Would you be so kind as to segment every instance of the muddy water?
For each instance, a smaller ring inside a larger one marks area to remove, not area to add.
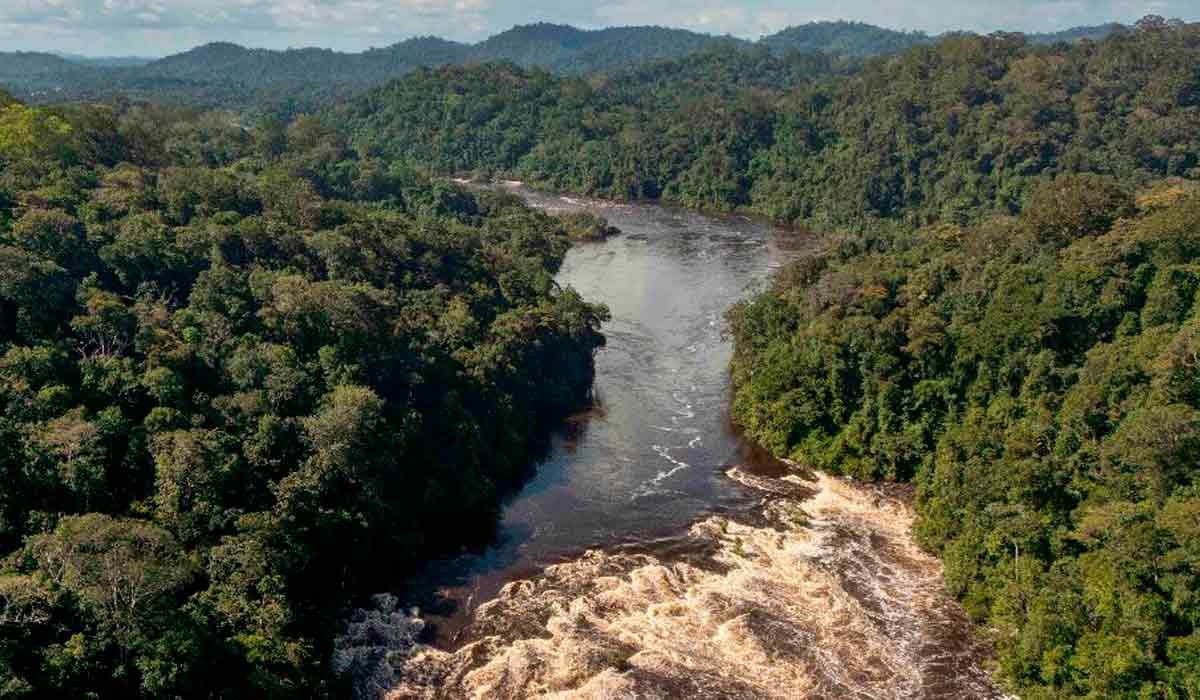
[[[424,604],[420,620],[392,612],[405,640],[423,628],[423,644],[395,644],[386,675],[391,698],[1000,698],[982,668],[986,650],[976,642],[959,608],[944,595],[939,562],[915,548],[909,535],[912,514],[903,493],[801,472],[750,453],[727,425],[729,341],[722,334],[724,312],[732,302],[765,283],[773,270],[812,246],[812,241],[741,218],[718,219],[656,206],[601,204],[521,191],[533,204],[552,209],[592,208],[625,233],[606,242],[575,247],[566,260],[558,280],[610,306],[609,345],[597,358],[596,409],[571,421],[530,483],[507,505],[494,546],[431,566],[405,595]]]

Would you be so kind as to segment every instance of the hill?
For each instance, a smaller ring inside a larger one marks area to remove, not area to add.
[[[1046,44],[1052,44],[1064,42],[1071,43],[1083,40],[1099,41],[1114,33],[1126,30],[1126,26],[1116,23],[1108,23],[1100,25],[1077,27],[1053,33],[1041,33],[1027,34],[1027,38],[1033,43]]]
[[[232,43],[212,43],[153,62],[135,72],[141,78],[176,79],[206,81],[229,80],[231,75],[242,84],[257,86],[273,83],[347,82],[354,83],[372,83],[402,74],[418,66],[457,63],[466,60],[470,46],[429,37],[408,40],[386,48],[357,53],[340,53],[328,49],[308,48],[279,51],[246,48]]]
[[[224,116],[154,106],[30,108],[0,96],[0,479],[0,698],[352,698],[332,649],[345,609],[421,564],[488,537],[502,497],[525,478],[551,431],[588,401],[606,311],[553,281],[572,238],[597,220],[558,220],[506,195],[468,193],[350,152],[342,139],[305,117],[269,133],[248,131]]]
[[[929,35],[919,32],[904,32],[887,29],[863,23],[862,22],[817,22],[791,27],[762,39],[758,42],[776,52],[792,50],[805,51],[822,51],[862,57],[898,52],[933,40]]]
[[[253,49],[226,42],[210,43],[159,60],[67,57],[46,53],[0,53],[0,85],[25,99],[40,103],[105,99],[114,95],[222,109],[258,109],[285,115],[315,110],[367,87],[401,77],[417,68],[502,61],[567,75],[614,72],[665,59],[677,58],[720,47],[749,50],[761,47],[780,55],[789,51],[822,52],[858,59],[894,53],[935,40],[926,34],[891,30],[856,22],[817,22],[790,28],[755,42],[656,26],[622,27],[588,30],[565,25],[541,23],[518,26],[472,45],[431,37],[413,38],[382,48],[352,54],[317,48],[283,50]],[[1044,44],[1098,38],[1119,29],[1121,25],[1103,25],[1028,37],[1030,42]]]
[[[916,46],[923,45],[958,34],[972,34],[968,32],[954,32],[936,37],[919,31],[897,31],[859,22],[834,21],[830,22],[816,22],[790,27],[770,36],[763,37],[758,43],[776,52],[792,50],[829,52],[847,56],[866,57],[898,53]],[[1125,25],[1111,23],[1101,25],[1077,27],[1053,33],[1025,33],[1026,40],[1034,44],[1072,43],[1083,40],[1100,40],[1115,32],[1125,30]]]
[[[426,71],[370,92],[340,109],[336,120],[368,151],[443,172],[479,170],[506,173],[553,188],[621,198],[662,197],[685,205],[724,210],[746,207],[776,219],[822,226],[864,226],[881,219],[901,219],[918,225],[941,219],[960,223],[995,213],[1015,213],[1038,179],[1066,170],[1106,173],[1134,186],[1168,175],[1200,179],[1200,103],[1194,83],[1179,80],[1196,62],[1199,26],[1148,22],[1099,42],[1040,44],[1020,35],[954,35],[855,70],[852,60],[834,56],[720,48],[587,81],[493,66]]]
[[[34,89],[52,89],[56,88],[75,89],[90,82],[101,81],[106,78],[106,70],[82,64],[51,53],[31,52],[0,52],[0,83],[19,93],[26,93]]]
[[[746,42],[662,27],[630,27],[584,30],[562,25],[536,24],[519,26],[474,45],[458,43],[434,37],[418,37],[356,54],[316,48],[277,50],[253,49],[226,42],[211,43],[151,62],[78,60],[45,53],[0,53],[0,85],[23,98],[38,102],[63,102],[98,99],[116,95],[189,104],[202,107],[243,109],[255,107],[286,113],[309,111],[365,87],[398,78],[419,67],[506,61],[525,67],[539,67],[568,75],[623,69],[645,61],[681,56],[715,44],[750,45]]]
[[[721,38],[679,29],[659,27],[619,27],[588,31],[568,26],[542,23],[517,27],[488,39],[472,48],[468,56],[475,61],[510,61],[524,67],[539,67],[562,73],[587,73],[628,66],[644,61],[681,56],[723,42],[746,46],[750,43],[730,38]]]
[[[104,56],[96,57],[65,53],[58,53],[57,55],[73,63],[88,66],[108,68],[134,67],[148,64],[158,59],[151,57],[127,56]]]

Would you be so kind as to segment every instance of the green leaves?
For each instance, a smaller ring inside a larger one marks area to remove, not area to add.
[[[63,159],[69,156],[68,145],[73,129],[67,121],[45,110],[26,106],[18,103],[10,103],[0,106],[0,162],[41,159]]]
[[[587,400],[604,311],[552,283],[575,230],[602,228],[597,221],[564,222],[530,209],[513,196],[480,195],[351,153],[337,133],[308,118],[255,141],[226,115],[198,115],[150,107],[130,109],[118,117],[97,107],[66,110],[84,157],[133,160],[117,167],[65,160],[24,139],[54,136],[58,117],[17,107],[0,107],[0,125],[14,123],[0,152],[0,480],[0,695],[148,697],[341,696],[324,650],[350,597],[385,587],[398,572],[489,531],[502,491],[524,474],[539,433]]]
[[[37,578],[52,589],[60,588],[76,597],[84,609],[95,615],[102,628],[127,650],[155,624],[157,617],[169,609],[172,595],[179,591],[194,575],[179,544],[167,531],[147,523],[97,514],[67,518],[51,533],[32,538],[25,551],[35,564]]]
[[[1107,229],[1113,218],[1131,213],[1127,196],[1112,184],[1143,184],[1158,177],[1200,177],[1200,113],[1195,108],[1196,26],[1184,25],[1163,31],[1118,33],[1096,43],[1042,45],[1032,37],[955,35],[933,40],[895,42],[919,47],[864,65],[823,54],[775,53],[713,47],[682,60],[658,62],[584,82],[502,64],[419,71],[334,110],[335,118],[361,149],[434,172],[505,174],[563,190],[620,198],[663,198],[689,206],[719,210],[746,209],[788,222],[861,228],[889,218],[919,225],[940,221],[961,224],[1027,208],[1036,239],[1054,247]],[[1038,189],[1059,175],[1065,179],[1049,196]]]
[[[893,236],[887,253],[864,253],[866,235],[781,274],[774,288],[735,310],[734,417],[749,435],[777,453],[823,468],[865,477],[906,478],[914,472],[918,487],[918,538],[943,555],[948,586],[976,617],[998,631],[999,663],[1016,690],[1032,697],[1185,697],[1193,686],[1191,648],[1200,596],[1193,539],[1200,410],[1193,357],[1196,286],[1192,278],[1197,251],[1186,241],[1198,224],[1195,194],[1150,200],[1135,214],[1131,197],[1104,178],[1060,178],[1041,189],[1017,221],[997,221],[951,232],[942,227]],[[896,295],[873,293],[875,287],[899,289]]]
[[[1037,239],[1056,246],[1063,246],[1083,236],[1101,234],[1111,229],[1115,221],[1134,212],[1133,196],[1111,178],[1089,174],[1059,175],[1052,183],[1045,183],[1035,190],[1023,211],[1023,221]]]

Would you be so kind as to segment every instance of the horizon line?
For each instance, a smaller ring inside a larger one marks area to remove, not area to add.
[[[357,50],[345,50],[316,45],[289,46],[285,49],[251,45],[228,40],[214,39],[175,52],[158,55],[114,54],[93,54],[57,49],[19,49],[0,53],[53,55],[68,61],[73,58],[92,60],[136,60],[152,62],[184,54],[208,46],[225,44],[252,51],[265,51],[277,53],[317,50],[350,56],[386,50],[413,41],[433,39],[466,47],[477,47],[495,38],[520,29],[543,26],[571,29],[587,33],[626,29],[658,29],[682,32],[698,36],[739,41],[755,44],[765,39],[793,29],[817,25],[849,24],[869,27],[895,33],[921,35],[931,39],[958,34],[986,35],[1003,32],[1028,35],[1053,35],[1075,30],[1119,26],[1128,27],[1132,24],[1113,20],[1091,24],[1077,25],[1058,30],[1036,32],[999,29],[983,32],[967,29],[949,30],[937,33],[916,29],[898,29],[860,20],[833,19],[812,21],[787,26],[775,32],[761,34],[754,39],[729,33],[719,34],[666,25],[614,25],[593,27],[546,21],[535,21],[517,24],[474,42],[453,40],[434,34],[417,34],[397,40],[381,46],[371,46]]]

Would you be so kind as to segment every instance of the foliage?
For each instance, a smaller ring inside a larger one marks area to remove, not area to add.
[[[1101,175],[1065,175],[1039,185],[1022,217],[991,220],[965,228],[946,222],[913,232],[879,231],[829,240],[824,253],[786,270],[772,288],[730,313],[736,344],[734,417],[749,435],[779,454],[861,478],[912,479],[918,484],[919,538],[944,558],[947,584],[975,617],[996,631],[1003,675],[1023,697],[1183,698],[1194,694],[1200,593],[1196,540],[1199,509],[1195,464],[1200,455],[1200,377],[1196,369],[1200,243],[1200,190],[1172,182],[1141,202]]]
[[[0,477],[0,695],[16,697],[314,697],[346,694],[329,665],[339,616],[346,607],[427,559],[487,536],[502,496],[523,478],[550,425],[588,400],[604,311],[552,281],[574,234],[606,225],[597,221],[560,221],[501,194],[472,194],[351,152],[342,138],[310,118],[248,131],[228,115],[146,106],[40,109],[13,103],[0,108]]]
[[[62,119],[54,115],[48,115],[21,104],[10,104],[6,106],[0,106],[0,159],[7,161],[57,156],[71,130],[70,125]]]
[[[1069,171],[1111,174],[1126,184],[1141,185],[1165,176],[1200,178],[1200,144],[1195,139],[1200,112],[1195,67],[1200,47],[1200,25],[1178,25],[1147,17],[1134,32],[1116,34],[1101,42],[1034,46],[1021,36],[955,37],[874,63],[860,74],[835,86],[813,86],[796,91],[783,100],[773,145],[753,155],[751,197],[757,210],[778,218],[833,224],[861,224],[878,217],[900,218],[917,225],[938,221],[962,223],[993,213],[1015,213],[1039,178]]]
[[[850,64],[827,55],[794,53],[780,58],[764,50],[746,51],[725,47],[692,56],[685,61],[654,62],[609,78],[563,78],[506,64],[424,70],[374,91],[336,110],[330,121],[344,126],[361,149],[384,158],[398,159],[439,172],[508,173],[552,188],[619,198],[667,198],[690,206],[726,209],[749,202],[747,173],[752,155],[772,143],[774,95],[784,86],[808,77],[849,70]]]
[[[1200,693],[1200,488],[1192,476],[1200,445],[1200,237],[1200,27],[1148,17],[1132,29],[1086,28],[1055,36],[953,34],[934,40],[857,25],[810,25],[756,45],[652,28],[587,32],[551,25],[523,27],[472,48],[428,38],[354,56],[316,50],[266,53],[220,43],[146,65],[69,66],[21,56],[26,91],[62,88],[66,98],[127,90],[173,102],[265,107],[265,119],[117,99],[108,107],[30,108],[0,93],[0,525],[0,693],[17,697],[307,697],[344,694],[330,668],[333,621],[348,602],[491,525],[503,490],[520,480],[548,424],[587,399],[604,312],[552,280],[570,241],[611,234],[606,223],[586,217],[550,218],[503,194],[469,194],[427,173],[509,174],[550,187],[617,198],[660,198],[699,208],[740,209],[829,228],[823,253],[783,269],[772,288],[733,310],[735,418],[749,436],[776,453],[851,476],[916,481],[920,540],[943,556],[949,588],[997,637],[1002,675],[1025,698],[1186,698]],[[315,118],[291,116],[364,84],[411,72]],[[912,45],[902,53],[863,61],[862,56]]]
[[[820,226],[865,225],[886,217],[918,225],[940,220],[962,223],[995,213],[1016,213],[1040,178],[1067,171],[1111,174],[1125,184],[1142,185],[1165,176],[1200,178],[1200,82],[1200,27],[1147,18],[1133,31],[1116,33],[1103,41],[1038,45],[1019,35],[953,36],[856,68],[856,62],[821,54],[773,55],[765,50],[715,48],[680,61],[653,63],[605,78],[564,78],[504,65],[426,70],[372,91],[334,114],[362,148],[388,159],[404,159],[439,172],[503,172],[553,188],[620,198],[659,197],[690,206],[727,210],[742,208],[784,221]]]
[[[900,52],[933,41],[928,35],[920,32],[903,32],[882,28],[859,22],[813,22],[788,28],[762,39],[760,43],[775,52],[798,51],[804,52],[819,51],[866,57]]]
[[[571,74],[613,70],[656,59],[682,56],[715,44],[749,45],[735,40],[681,30],[656,27],[622,27],[591,31],[556,25],[538,24],[516,27],[472,46],[431,37],[419,37],[358,53],[342,53],[316,47],[281,51],[251,49],[224,42],[212,43],[154,61],[80,61],[49,54],[22,52],[0,54],[0,84],[31,100],[49,102],[107,99],[115,95],[212,108],[256,109],[291,116],[349,96],[365,86],[379,84],[421,67],[505,61]]]
[[[129,59],[92,60],[31,52],[0,53],[0,84],[33,101],[48,102],[108,99],[114,95],[209,108],[251,109],[289,116],[315,110],[356,93],[360,89],[395,79],[420,67],[504,62],[569,75],[615,72],[662,59],[680,58],[722,47],[737,50],[767,49],[780,54],[795,50],[863,57],[891,53],[931,40],[924,35],[894,31],[859,23],[823,22],[792,28],[754,42],[661,27],[616,27],[593,30],[543,23],[518,26],[472,45],[431,37],[418,37],[359,53],[342,53],[316,47],[281,51],[251,49],[225,42],[212,43],[157,60]],[[1102,28],[1080,29],[1062,39],[1084,36],[1099,37]]]

